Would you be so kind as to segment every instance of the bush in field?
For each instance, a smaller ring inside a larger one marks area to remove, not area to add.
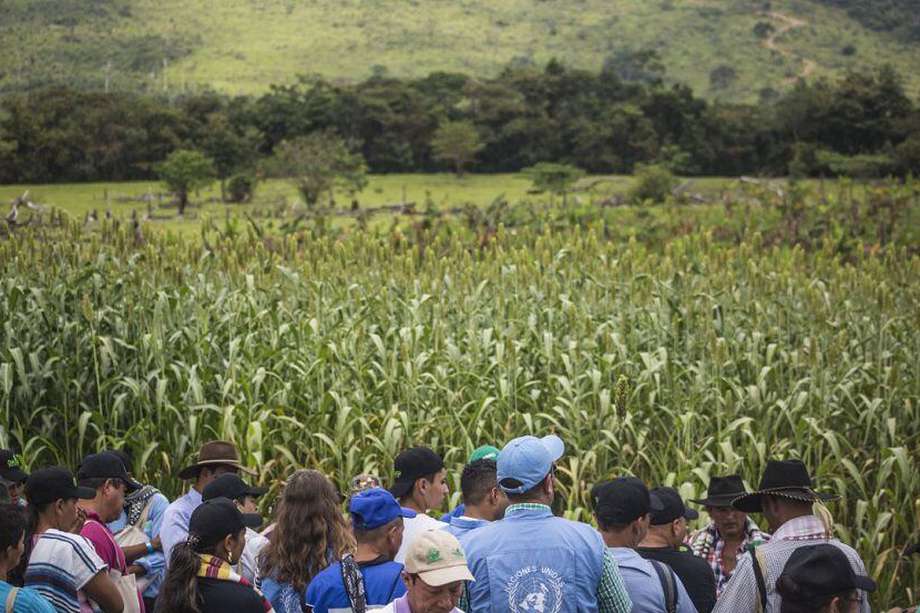
[[[581,169],[572,165],[542,162],[523,170],[522,174],[531,180],[534,190],[538,192],[548,192],[554,195],[561,195],[565,205],[567,194],[578,180],[584,176],[585,172]]]
[[[230,202],[239,203],[248,202],[252,199],[257,183],[257,179],[254,175],[246,174],[237,174],[230,177],[227,182],[226,189],[226,194],[227,198]]]
[[[276,149],[274,158],[270,166],[278,175],[288,178],[297,189],[308,206],[315,206],[323,195],[331,196],[336,188],[343,189],[352,195],[362,191],[367,184],[367,169],[364,159],[360,153],[352,153],[344,140],[333,132],[314,132],[309,135],[282,142]]]
[[[677,180],[671,171],[664,165],[640,165],[635,172],[635,183],[629,191],[628,199],[635,203],[650,201],[658,203],[663,202],[670,196],[673,190],[677,185]]]
[[[189,193],[210,186],[216,178],[216,171],[212,160],[198,151],[188,150],[177,150],[168,156],[166,160],[157,166],[158,175],[169,191],[173,193],[178,200],[178,215],[183,215],[188,204]]]

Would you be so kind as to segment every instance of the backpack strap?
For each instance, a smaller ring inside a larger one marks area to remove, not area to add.
[[[341,572],[345,590],[354,613],[366,613],[367,605],[366,595],[364,581],[360,569],[354,559],[353,555],[349,553],[343,556],[341,563]]]
[[[14,610],[14,605],[18,594],[19,588],[17,587],[13,587],[8,594],[6,599],[5,606],[5,611],[12,613]]]
[[[677,591],[675,578],[672,569],[662,562],[655,560],[649,560],[652,564],[658,576],[663,591],[665,602],[665,609],[667,613],[676,613],[677,609]]]
[[[764,574],[764,570],[766,567],[766,561],[763,553],[760,548],[753,548],[751,552],[752,566],[755,577],[758,594],[755,613],[765,613],[767,609],[767,589]]]

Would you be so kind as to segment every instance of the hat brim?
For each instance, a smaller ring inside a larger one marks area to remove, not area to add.
[[[79,499],[88,500],[93,500],[96,496],[96,490],[87,487],[77,486],[74,491],[75,491],[75,497]]]
[[[201,468],[218,465],[232,466],[242,472],[251,476],[256,476],[257,472],[241,465],[238,461],[224,460],[216,459],[218,460],[208,460],[188,466],[179,471],[178,476],[181,479],[191,479],[196,477]]]
[[[683,515],[684,519],[691,521],[698,519],[700,516],[698,512],[685,506],[685,511]]]
[[[400,516],[405,519],[411,519],[417,517],[418,513],[411,509],[400,506],[401,511]]]
[[[462,581],[475,581],[474,577],[465,564],[431,570],[418,573],[418,575],[424,583],[432,587],[439,587],[451,583]]]
[[[809,503],[833,501],[839,499],[839,496],[820,493],[810,490],[798,488],[771,488],[753,492],[737,498],[731,502],[731,506],[738,510],[748,513],[763,513],[762,500],[763,495],[768,495],[782,497],[801,502]]]
[[[856,575],[854,578],[854,587],[861,590],[868,592],[874,592],[877,588],[877,583],[869,577],[861,575]]]
[[[565,454],[565,445],[561,438],[554,434],[550,434],[541,438],[540,441],[550,454],[553,462],[557,461]]]
[[[17,467],[16,467],[1,471],[0,474],[0,478],[7,482],[15,484],[24,482],[28,479],[29,475]]]
[[[264,521],[261,515],[254,513],[242,513],[243,525],[248,528],[255,529],[263,525]]]
[[[733,494],[710,496],[703,499],[687,499],[691,502],[702,506],[721,507],[728,507],[732,506],[732,502],[740,497],[748,495],[750,492],[739,492]]]

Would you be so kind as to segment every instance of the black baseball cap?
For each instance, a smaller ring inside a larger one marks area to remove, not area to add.
[[[396,474],[396,479],[393,486],[388,489],[394,497],[398,499],[403,497],[410,493],[415,483],[418,479],[438,472],[444,468],[444,462],[438,454],[426,447],[414,447],[401,452],[396,458],[394,463]]]
[[[206,486],[202,492],[202,500],[205,501],[216,498],[222,497],[232,500],[236,500],[248,496],[257,497],[261,496],[267,492],[267,488],[251,486],[246,484],[237,474],[226,473],[219,476]]]
[[[25,490],[25,496],[30,505],[38,505],[50,503],[59,500],[82,499],[94,499],[96,494],[94,489],[76,486],[72,472],[62,467],[51,467],[34,471],[26,481]]]
[[[776,584],[776,589],[783,599],[791,602],[815,605],[815,611],[834,596],[857,589],[869,592],[876,590],[876,584],[871,578],[855,573],[845,553],[834,545],[823,543],[800,547],[791,554]]]
[[[687,520],[694,520],[699,518],[699,514],[697,511],[687,508],[679,494],[674,488],[668,487],[657,487],[650,491],[650,496],[653,501],[657,500],[660,510],[651,511],[651,525],[661,525],[668,524],[681,517]]]
[[[117,479],[124,482],[128,492],[136,491],[141,488],[141,484],[131,478],[128,474],[123,460],[117,455],[109,451],[86,455],[78,469],[77,476],[78,481],[95,478],[102,479]]]
[[[22,456],[13,452],[12,450],[4,449],[0,449],[0,478],[10,483],[16,484],[21,483],[27,480],[30,475],[22,470],[23,460]]]
[[[243,514],[232,500],[222,497],[217,497],[204,502],[193,511],[189,523],[189,536],[196,538],[201,546],[210,547],[217,543],[230,534],[237,534],[245,528],[258,528],[262,522],[262,518],[256,514]]]
[[[639,479],[635,477],[621,477],[595,485],[592,489],[591,496],[596,514],[601,523],[608,525],[626,525],[648,513],[662,510],[660,502],[652,498],[646,485]]]

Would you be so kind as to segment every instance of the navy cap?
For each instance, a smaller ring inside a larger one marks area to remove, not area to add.
[[[626,525],[649,513],[664,510],[660,501],[651,497],[648,488],[640,479],[631,476],[618,478],[595,485],[592,489],[591,496],[594,503],[595,512],[600,522],[606,525]]]
[[[397,476],[393,486],[388,489],[394,497],[401,498],[407,496],[412,490],[416,481],[421,478],[437,473],[444,468],[444,463],[441,457],[432,450],[426,447],[415,447],[403,451],[395,459],[394,466]]]
[[[245,483],[238,475],[230,473],[226,473],[219,476],[206,486],[202,492],[202,500],[205,501],[215,498],[222,497],[233,500],[237,500],[247,496],[258,497],[268,492],[267,488],[251,486]]]
[[[856,589],[869,592],[875,591],[877,584],[867,576],[856,574],[846,554],[836,546],[826,543],[813,545],[800,547],[791,554],[776,584],[776,591],[782,596],[783,600],[800,604],[812,604],[815,611],[833,596]]]
[[[118,479],[125,483],[128,492],[136,491],[141,488],[141,484],[131,478],[128,474],[122,459],[110,451],[86,455],[78,469],[77,476],[78,481],[94,478],[107,479]]]
[[[564,454],[565,446],[562,440],[556,435],[549,435],[541,438],[526,436],[513,439],[499,453],[497,461],[497,479],[499,487],[508,494],[519,494],[529,491],[542,482],[551,473],[554,463]]]
[[[693,520],[698,519],[700,513],[686,507],[682,499],[676,489],[669,487],[659,487],[651,490],[650,495],[652,502],[657,501],[657,506],[661,506],[661,510],[653,510],[651,513],[651,525],[661,525],[668,524],[681,517],[687,520]]]
[[[19,454],[14,453],[12,450],[4,449],[0,449],[0,478],[9,483],[14,484],[21,483],[27,480],[29,476],[22,468],[24,463],[23,457]]]
[[[189,521],[189,541],[196,540],[202,547],[210,547],[217,543],[230,534],[237,534],[245,528],[258,528],[262,522],[261,517],[256,514],[244,514],[237,508],[236,503],[226,498],[218,497],[204,502],[193,511]]]
[[[415,517],[417,513],[409,509],[400,506],[396,499],[389,491],[379,487],[364,490],[352,496],[349,505],[349,511],[352,516],[353,525],[358,529],[366,531],[373,530],[389,523],[398,517],[409,518]]]
[[[59,500],[82,499],[95,499],[96,492],[90,488],[78,487],[71,472],[65,468],[59,467],[52,467],[38,470],[33,472],[26,481],[25,494],[27,501],[32,505],[46,504]]]

